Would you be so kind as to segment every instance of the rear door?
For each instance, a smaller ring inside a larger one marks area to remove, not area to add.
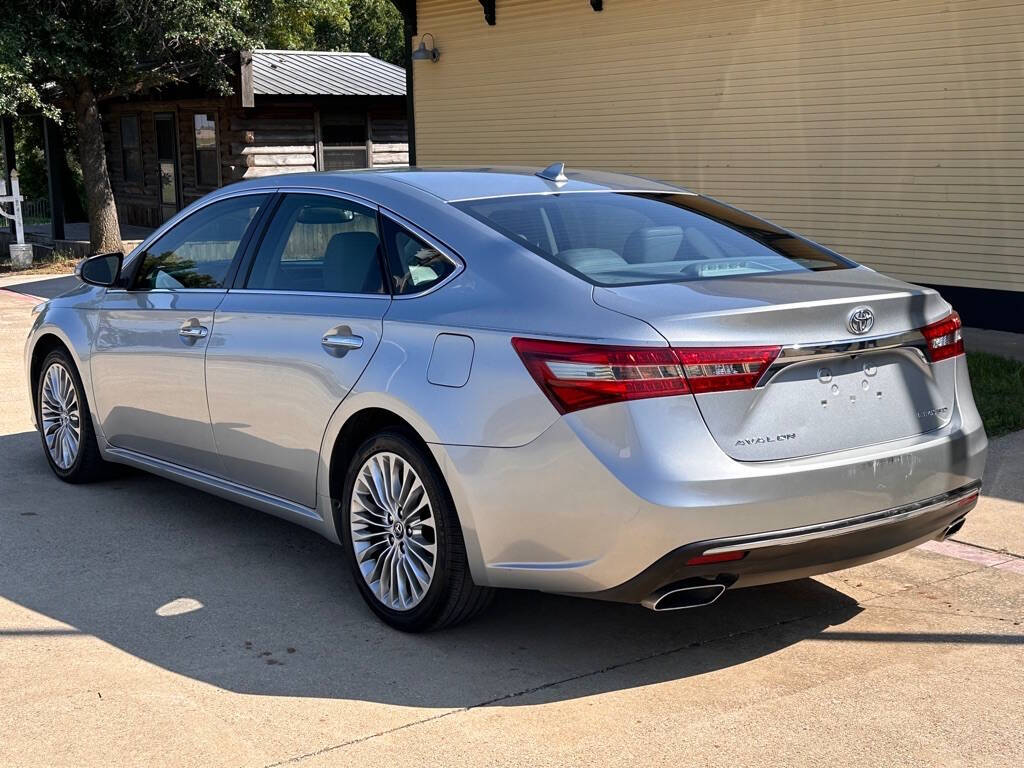
[[[98,326],[90,364],[101,428],[107,440],[116,448],[123,448],[211,474],[222,474],[210,424],[205,383],[204,359],[214,326],[214,311],[222,300],[260,209],[270,197],[267,193],[250,193],[219,200],[199,209],[167,231],[136,257],[134,272],[128,290],[108,290],[98,313]]]
[[[385,282],[376,208],[365,202],[334,195],[287,192],[281,199],[265,231],[218,310],[206,362],[207,391],[216,442],[228,479],[311,508],[316,507],[316,480],[321,441],[332,414],[360,376],[380,342],[383,318],[391,301]]]

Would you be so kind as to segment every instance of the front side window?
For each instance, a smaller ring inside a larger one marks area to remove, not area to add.
[[[196,113],[194,117],[194,128],[196,179],[196,185],[204,187],[218,187],[220,183],[218,163],[216,120],[216,113]]]
[[[120,116],[120,134],[122,169],[124,181],[139,184],[143,183],[143,175],[139,121],[138,116],[133,114]]]
[[[455,271],[457,265],[453,261],[438,250],[404,228],[389,219],[384,219],[384,226],[391,276],[393,293],[397,295],[420,293],[429,289],[443,280]]]
[[[608,286],[687,281],[743,275],[848,268],[855,265],[825,249],[755,217],[711,199],[695,195],[673,194],[583,192],[466,200],[452,204],[516,242],[595,285]]]
[[[199,288],[210,289],[223,288],[230,268],[245,234],[260,208],[269,196],[264,195],[244,195],[210,204],[183,220],[150,245],[140,256],[142,260],[132,285],[132,290]]]
[[[288,194],[281,202],[262,240],[245,285],[247,289],[306,291],[357,294],[385,294],[376,212],[372,209],[340,198],[322,195]]]

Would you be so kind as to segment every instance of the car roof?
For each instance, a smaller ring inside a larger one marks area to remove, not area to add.
[[[230,186],[235,189],[242,187],[302,186],[345,191],[355,186],[386,188],[393,192],[419,192],[447,202],[471,199],[557,193],[624,191],[666,193],[693,193],[683,188],[636,176],[603,171],[565,169],[566,181],[554,181],[537,175],[539,168],[494,166],[471,168],[432,168],[410,167],[273,175]]]

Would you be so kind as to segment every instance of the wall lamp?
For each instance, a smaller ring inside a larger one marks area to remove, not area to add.
[[[429,60],[433,62],[437,62],[441,54],[435,44],[433,35],[430,33],[425,33],[421,38],[419,45],[416,50],[412,52],[411,56],[412,60]],[[425,38],[431,37],[431,47],[428,49],[425,44]]]

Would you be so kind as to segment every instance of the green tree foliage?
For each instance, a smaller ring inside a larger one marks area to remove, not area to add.
[[[260,39],[266,48],[353,51],[365,51],[377,57],[398,65],[403,63],[404,39],[401,15],[389,0],[248,0],[247,13],[250,35]]]
[[[239,49],[252,47],[257,42],[249,33],[244,0],[9,0],[0,17],[0,114],[41,113],[59,120],[66,112],[74,115],[89,216],[91,246],[96,250],[120,249],[119,229],[107,170],[98,102],[104,98],[143,92],[150,87],[188,81],[224,94],[230,91],[229,55]]]

